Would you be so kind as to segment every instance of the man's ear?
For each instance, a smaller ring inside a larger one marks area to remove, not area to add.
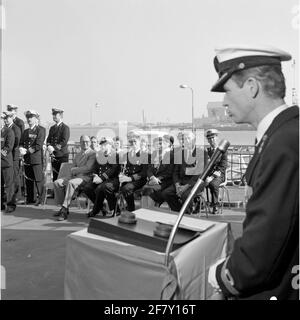
[[[254,99],[256,98],[261,88],[260,87],[260,83],[254,77],[250,77],[246,80],[245,85],[247,86],[248,90],[249,96]]]

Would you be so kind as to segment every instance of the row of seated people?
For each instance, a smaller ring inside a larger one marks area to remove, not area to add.
[[[113,140],[109,138],[102,138],[100,142],[101,149],[97,151],[90,149],[90,139],[87,135],[80,138],[81,151],[75,156],[70,176],[58,179],[54,183],[55,200],[62,208],[55,214],[60,222],[68,218],[70,204],[75,191],[79,189],[84,192],[93,203],[93,209],[88,213],[88,217],[98,216],[113,217],[117,212],[117,193],[126,199],[128,211],[135,211],[134,193],[141,189],[142,196],[141,207],[151,207],[155,202],[158,207],[166,201],[172,211],[180,211],[182,205],[202,172],[205,165],[208,160],[208,152],[204,148],[196,147],[194,133],[188,132],[178,136],[180,144],[176,149],[171,146],[169,136],[153,139],[154,150],[152,154],[141,150],[140,141],[140,136],[132,134],[127,138],[130,146],[128,152],[116,152],[113,148]],[[219,177],[215,177],[210,180],[216,179],[223,181],[226,168],[226,159],[224,158],[214,172],[220,172]],[[107,199],[108,209],[104,207],[104,199]]]

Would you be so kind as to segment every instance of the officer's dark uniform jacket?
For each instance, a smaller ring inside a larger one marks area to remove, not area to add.
[[[276,117],[256,148],[254,155],[247,169],[246,176],[248,187],[252,194],[247,204],[246,215],[243,225],[243,236],[235,241],[233,251],[226,261],[218,266],[216,273],[217,280],[225,296],[233,296],[243,299],[269,299],[274,295],[278,300],[287,299],[299,299],[299,279],[295,278],[300,275],[298,269],[299,262],[299,110],[298,106],[288,108]]]
[[[187,155],[187,149],[178,149],[175,151],[174,158],[175,165],[173,175],[173,184],[179,183],[182,185],[188,184],[192,186],[196,183],[199,176],[203,171],[204,165],[204,150],[195,146],[189,158]]]
[[[120,171],[119,158],[119,157],[118,153],[114,152],[112,152],[108,155],[102,152],[97,152],[96,156],[96,160],[97,160],[94,167],[94,173],[95,173],[104,181],[102,182],[114,180],[112,181],[118,183],[118,175]]]
[[[125,166],[121,166],[121,170],[129,177],[131,177],[133,182],[141,180],[145,180],[147,175],[147,171],[149,159],[149,154],[145,152],[141,152],[140,149],[138,152],[134,154],[130,151],[123,155],[123,157],[121,161],[121,163],[125,161],[126,165]]]
[[[27,149],[27,152],[24,156],[24,160],[26,164],[42,164],[43,162],[43,145],[45,138],[45,128],[38,125],[36,125],[33,129],[27,128],[29,129],[26,129],[21,137],[20,143],[20,147]],[[30,153],[28,150],[30,147],[34,149],[34,153]]]
[[[220,160],[216,163],[212,171],[212,174],[217,171],[221,173],[221,175],[220,177],[222,182],[226,181],[225,180],[225,175],[227,166],[227,162],[228,154],[227,152],[223,153],[222,154]],[[205,157],[205,164],[208,163],[209,159],[211,159],[212,155],[213,155],[215,150],[211,147],[210,146],[206,148]]]
[[[1,168],[8,168],[13,166],[13,157],[12,152],[15,140],[15,138],[14,133],[12,129],[4,126],[1,130],[1,151],[6,151],[6,155],[1,154]]]
[[[21,131],[21,135],[22,135],[25,129],[25,125],[23,120],[17,117],[16,116],[13,120],[14,124],[18,126],[19,127]]]
[[[68,126],[62,122],[57,126],[56,124],[50,127],[49,133],[46,142],[47,146],[51,145],[54,149],[53,153],[56,158],[60,158],[61,157],[66,156],[69,154],[67,145],[69,140],[70,134],[70,130]],[[57,145],[60,145],[61,148],[58,148]]]
[[[13,161],[19,161],[19,145],[21,137],[21,131],[19,127],[14,123],[12,123],[12,124],[9,128],[13,130],[15,137],[13,149],[12,153],[13,157]]]
[[[173,150],[165,153],[163,157],[160,161],[158,166],[154,164],[154,159],[155,159],[157,155],[157,151],[153,152],[150,158],[149,165],[147,171],[147,177],[150,178],[151,176],[155,176],[155,177],[160,179],[161,183],[161,189],[164,189],[173,183],[174,160],[174,152]]]

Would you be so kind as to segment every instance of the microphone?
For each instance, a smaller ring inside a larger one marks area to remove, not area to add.
[[[210,161],[207,165],[202,174],[201,177],[201,178],[204,182],[209,175],[210,175],[212,170],[221,157],[223,153],[225,153],[230,145],[229,141],[225,140],[222,140],[217,147],[212,156]]]
[[[181,220],[184,214],[187,207],[192,200],[199,187],[204,186],[206,178],[210,175],[212,170],[217,162],[219,160],[223,153],[225,153],[230,145],[230,142],[226,140],[221,140],[219,144],[213,154],[211,160],[204,169],[203,173],[201,175],[192,189],[188,197],[184,203],[180,211],[177,219],[173,227],[167,244],[165,256],[165,266],[168,267],[169,263],[169,256],[172,248],[175,235]]]

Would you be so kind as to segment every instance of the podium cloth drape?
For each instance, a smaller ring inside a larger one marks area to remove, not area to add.
[[[212,288],[207,283],[208,272],[210,265],[226,255],[232,238],[229,225],[225,223],[213,222],[213,226],[195,239],[171,253],[169,268],[164,267],[165,253],[159,252],[142,247],[88,233],[86,229],[71,234],[67,237],[66,250],[65,281],[65,299],[72,299],[127,300],[151,300],[166,299],[201,300],[208,299],[212,294]],[[194,225],[201,224],[201,221],[206,222],[205,220],[191,218]]]

